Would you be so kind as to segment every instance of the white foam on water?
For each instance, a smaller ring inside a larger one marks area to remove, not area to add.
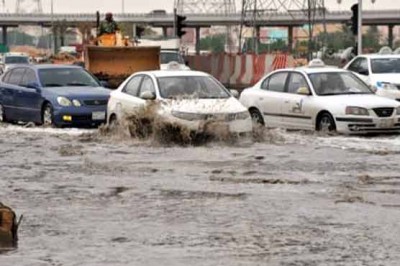
[[[67,128],[59,128],[43,127],[37,126],[39,127],[27,127],[19,125],[14,125],[0,124],[0,133],[5,132],[27,133],[40,133],[54,135],[64,135],[79,136],[84,134],[93,133],[97,132],[97,129],[89,129]]]

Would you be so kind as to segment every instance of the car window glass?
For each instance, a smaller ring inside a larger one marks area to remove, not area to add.
[[[9,83],[9,78],[12,71],[9,71],[3,76],[2,81],[6,83]]]
[[[218,82],[214,78],[210,76],[188,76],[174,76],[158,77],[158,85],[160,96],[163,98],[171,99],[188,98],[211,99],[222,99],[231,97],[227,90]]]
[[[269,91],[280,92],[284,92],[285,86],[286,81],[288,74],[287,72],[280,72],[282,73],[273,74],[275,75],[271,76],[269,81],[268,88]]]
[[[348,69],[351,71],[358,72],[360,63],[361,62],[361,58],[358,58],[352,62],[349,66]]]
[[[21,86],[27,86],[29,84],[35,83],[37,82],[35,72],[33,70],[29,69],[27,69],[22,79]]]
[[[22,80],[23,75],[25,71],[25,69],[21,68],[16,68],[18,69],[14,69],[11,74],[9,79],[9,83],[15,85],[20,85],[20,84]]]
[[[261,89],[266,90],[268,89],[268,86],[270,78],[268,78],[264,80],[261,85]]]
[[[155,89],[154,84],[150,77],[147,76],[145,77],[144,78],[140,88],[140,95],[144,92],[149,91],[155,94]]]
[[[141,81],[143,77],[143,76],[139,75],[141,76],[136,76],[131,79],[125,86],[122,91],[132,96],[138,97],[139,86]]]
[[[353,94],[372,94],[372,92],[368,86],[357,77],[357,76],[350,72],[328,72],[324,73],[319,73],[308,74],[313,86],[314,90],[317,95],[323,96],[330,95]]]
[[[302,87],[304,87],[309,88],[309,87],[303,75],[299,73],[291,73],[288,85],[288,93],[289,93],[297,94],[298,89]]]
[[[364,58],[360,60],[360,63],[358,71],[359,72],[367,73],[368,71],[368,63],[367,59]]]
[[[55,68],[46,68],[40,69],[38,73],[40,81],[43,87],[59,87],[72,86],[81,87],[85,86],[90,87],[95,87],[99,86],[98,81],[87,71],[80,67],[67,67],[65,68],[59,67]]]

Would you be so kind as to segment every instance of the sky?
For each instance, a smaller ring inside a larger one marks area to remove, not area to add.
[[[71,13],[94,12],[97,10],[104,12],[110,11],[115,13],[122,12],[122,2],[125,2],[125,12],[130,13],[145,13],[155,9],[163,9],[168,12],[172,12],[174,3],[174,0],[53,0],[54,4],[54,12],[61,13]],[[400,0],[375,0],[375,4],[371,4],[372,0],[362,0],[366,9],[400,9]],[[343,10],[348,10],[352,4],[356,3],[358,0],[341,0],[342,4],[338,5],[336,0],[325,0],[328,9]],[[6,8],[2,12],[15,12],[16,0],[5,0],[6,4]],[[42,3],[44,12],[50,12],[50,6],[51,0],[42,0]],[[238,11],[241,5],[241,0],[237,0],[236,5]],[[35,2],[32,0],[22,0],[25,2]]]

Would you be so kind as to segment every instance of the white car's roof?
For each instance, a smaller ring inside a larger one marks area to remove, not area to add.
[[[357,56],[357,58],[359,57],[363,57],[371,59],[388,58],[400,58],[400,55],[398,54],[364,54]]]
[[[198,71],[186,70],[158,70],[154,71],[149,71],[139,72],[135,74],[148,74],[152,75],[156,77],[163,77],[182,76],[210,76],[209,74],[202,72]]]
[[[302,72],[306,74],[320,73],[333,72],[349,72],[348,70],[340,69],[341,68],[327,66],[323,67],[310,67],[304,66],[305,67],[279,69],[281,70],[279,71],[298,71]]]

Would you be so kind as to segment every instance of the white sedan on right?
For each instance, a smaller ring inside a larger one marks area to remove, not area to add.
[[[254,121],[269,127],[278,127],[308,130],[335,131],[348,134],[353,133],[379,133],[400,132],[400,102],[375,95],[371,89],[361,80],[351,72],[337,68],[320,66],[278,70],[271,73],[263,78],[254,86],[243,91],[240,98],[241,103],[248,108]]]
[[[400,55],[394,54],[369,54],[367,55],[359,55],[349,62],[344,68],[356,74],[361,79],[371,86],[375,90],[377,95],[393,99],[400,101]]]

